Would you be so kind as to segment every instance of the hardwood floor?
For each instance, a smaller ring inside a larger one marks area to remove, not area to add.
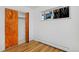
[[[5,50],[4,52],[65,52],[63,50],[53,47],[50,46],[37,41],[31,40],[33,41],[29,41],[31,42],[27,44],[25,43],[22,44],[17,46],[11,47]]]

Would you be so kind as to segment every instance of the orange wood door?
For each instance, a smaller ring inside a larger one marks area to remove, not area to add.
[[[6,7],[5,12],[5,48],[8,48],[18,44],[18,12],[14,10],[8,9]]]
[[[25,28],[26,26],[25,31],[26,43],[29,43],[29,13],[25,13]]]

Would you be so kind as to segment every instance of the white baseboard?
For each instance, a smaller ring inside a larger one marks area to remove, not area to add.
[[[36,41],[38,41],[51,46],[54,47],[61,49],[65,51],[69,51],[69,48],[62,46],[55,44],[42,40],[38,39],[40,40],[33,39]]]

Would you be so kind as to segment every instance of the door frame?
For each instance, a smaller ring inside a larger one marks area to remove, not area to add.
[[[26,43],[29,43],[29,12],[25,13],[25,35]]]

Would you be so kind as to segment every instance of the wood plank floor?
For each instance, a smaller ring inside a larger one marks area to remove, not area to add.
[[[9,48],[4,51],[5,52],[65,52],[63,50],[53,47],[50,46],[37,41],[31,40],[33,41],[29,41],[31,42],[27,44],[25,43],[24,43],[20,45]]]

